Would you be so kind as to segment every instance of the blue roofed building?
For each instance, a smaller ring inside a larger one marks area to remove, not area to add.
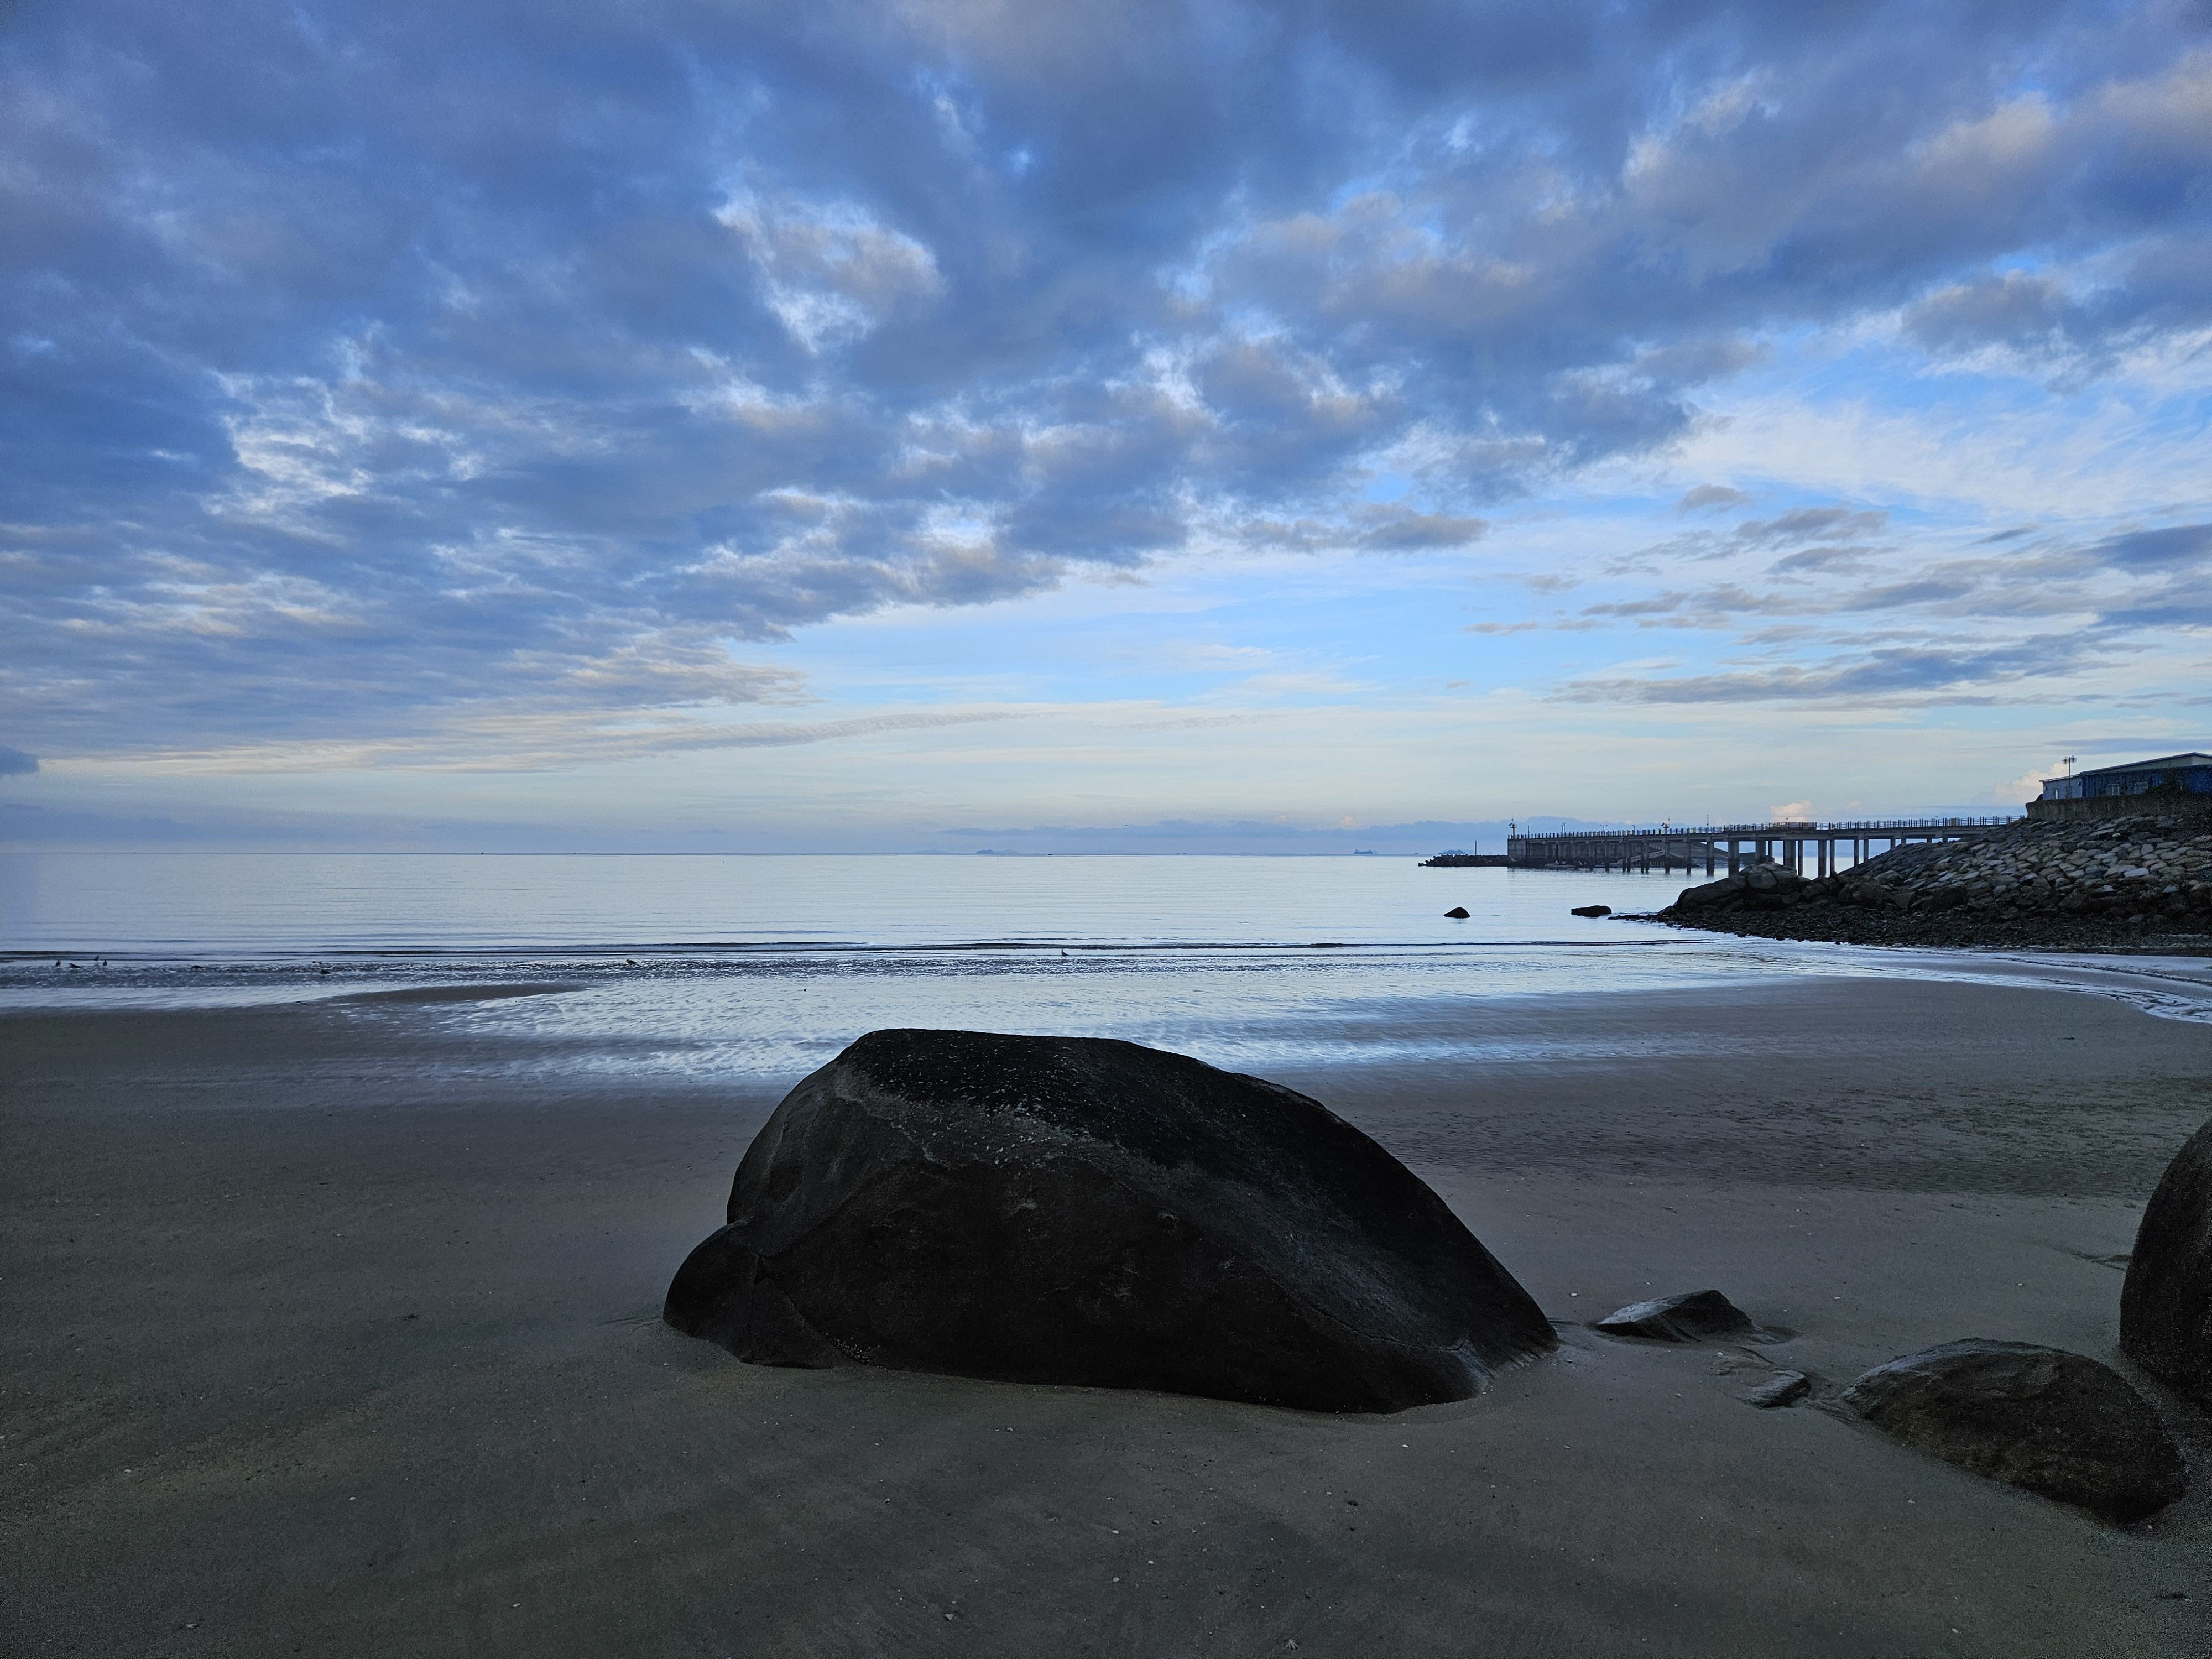
[[[2179,812],[2192,816],[2212,815],[2212,754],[2195,751],[2093,769],[2043,781],[2039,799],[2027,805],[2030,817],[2069,819]]]

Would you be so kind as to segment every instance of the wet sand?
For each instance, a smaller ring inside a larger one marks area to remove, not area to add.
[[[883,1372],[760,1370],[659,1325],[667,1275],[718,1219],[730,1172],[772,1096],[493,1075],[430,1002],[392,1000],[218,1012],[0,1018],[5,1308],[2,1651],[31,1655],[1175,1655],[2196,1656],[2212,1647],[2212,1439],[2164,1394],[2197,1489],[2147,1526],[2124,1531],[1918,1457],[1814,1408],[1759,1413],[1738,1401],[1720,1350],[1616,1344],[1569,1323],[1562,1352],[1474,1401],[1385,1418],[1323,1418],[1189,1398],[1012,1387]],[[1719,996],[1554,999],[1542,1017],[1668,1052],[1598,1062],[1369,1066],[1279,1075],[1357,1121],[1429,1179],[1559,1322],[1587,1321],[1641,1296],[1711,1285],[1799,1336],[1764,1356],[1838,1382],[1899,1352],[1966,1334],[2049,1342],[2113,1359],[2121,1257],[2165,1158],[2212,1109],[2212,1030],[2062,992],[1873,980],[1799,980]]]

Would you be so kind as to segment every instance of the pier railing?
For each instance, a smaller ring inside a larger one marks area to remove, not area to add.
[[[2019,821],[2022,814],[2007,816],[1826,822],[1779,820],[1763,823],[1747,823],[1722,825],[1689,825],[1627,826],[1619,829],[1550,832],[1527,832],[1518,839],[1548,842],[1614,839],[1626,836],[1739,838],[1765,836],[1869,836],[1881,840],[1887,831],[1939,831],[1939,838],[1950,838],[1941,831],[1985,830]]]
[[[1792,821],[1698,826],[1671,825],[1514,835],[1508,839],[1507,862],[1515,866],[1691,872],[1702,864],[1706,873],[1735,872],[1746,862],[1771,861],[1803,870],[1809,860],[1823,876],[1842,868],[1847,847],[1850,864],[1865,861],[1878,842],[1884,851],[1908,843],[1972,838],[2019,820],[2017,815],[1816,822]]]

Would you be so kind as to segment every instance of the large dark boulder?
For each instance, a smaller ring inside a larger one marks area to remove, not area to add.
[[[2151,1514],[2182,1496],[2187,1480],[2182,1455],[2149,1405],[2118,1373],[2087,1357],[2035,1345],[1969,1338],[1910,1354],[1863,1373],[1842,1395],[1842,1403],[1897,1439],[1963,1468],[2124,1523]]]
[[[2165,1172],[2142,1218],[2121,1297],[2120,1334],[2122,1347],[2146,1370],[2202,1403],[2212,1405],[2212,1123],[2206,1124],[2185,1143]]]
[[[675,1276],[664,1311],[668,1323],[758,1364],[813,1365],[858,1363],[1006,1380],[1162,1389],[1328,1411],[1390,1411],[1478,1394],[1496,1370],[1553,1349],[1557,1340],[1540,1308],[1431,1189],[1373,1141],[1312,1100],[1269,1083],[1121,1041],[902,1030],[869,1033],[792,1091],[759,1133],[738,1169],[725,1227],[700,1245]]]

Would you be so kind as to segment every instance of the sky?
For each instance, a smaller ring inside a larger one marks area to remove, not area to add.
[[[2212,744],[2212,10],[2206,4],[1822,3],[884,0],[808,3],[13,0],[0,18],[0,839],[27,844],[745,851],[1423,849],[1541,816],[1612,823],[2013,811],[2055,771]]]

